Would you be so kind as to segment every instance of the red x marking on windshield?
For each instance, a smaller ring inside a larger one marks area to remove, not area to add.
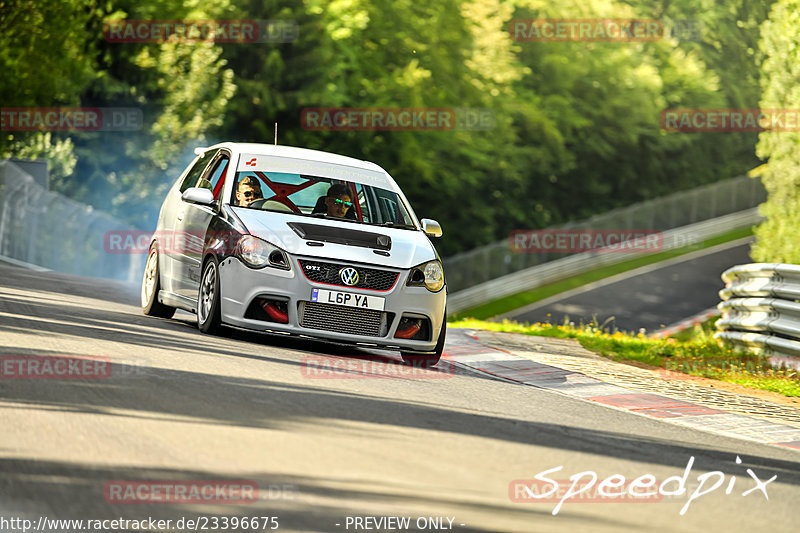
[[[316,180],[310,179],[298,185],[282,183],[276,183],[270,180],[265,172],[254,172],[270,189],[275,194],[269,200],[277,201],[289,207],[295,212],[299,212],[299,208],[288,198],[288,196],[313,185],[318,183]]]

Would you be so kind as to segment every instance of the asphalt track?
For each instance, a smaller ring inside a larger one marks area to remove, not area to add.
[[[752,237],[739,240],[681,256],[674,259],[625,273],[569,291],[504,314],[500,317],[522,322],[547,322],[561,324],[566,319],[575,323],[589,323],[595,320],[601,324],[606,323],[621,330],[637,332],[643,327],[647,332],[652,332],[713,307],[720,301],[718,291],[724,287],[720,275],[728,268],[734,265],[753,262],[748,255]]]
[[[443,361],[437,370],[407,370],[392,353],[361,351],[306,339],[237,332],[231,338],[206,336],[197,331],[189,314],[167,321],[142,316],[134,288],[118,283],[0,266],[0,351],[4,364],[8,356],[55,356],[108,358],[112,373],[101,379],[10,379],[4,372],[0,388],[0,518],[51,519],[193,519],[199,516],[279,517],[279,531],[528,531],[795,531],[800,490],[800,452],[680,427],[543,389],[494,378],[460,365]],[[563,497],[571,475],[593,470],[601,480],[618,473],[630,480],[650,473],[659,483],[671,476],[683,476],[692,457],[693,465],[687,476],[689,493],[651,501],[567,500],[554,516],[559,501],[531,501],[516,480],[530,480],[535,474],[562,466],[548,477],[557,481]],[[218,499],[196,503],[116,503],[106,490],[127,480],[159,484],[193,481],[246,482],[258,486],[257,500],[244,504]],[[410,517],[410,528],[377,528],[364,517]],[[686,504],[703,479],[707,490],[722,475],[721,487]],[[769,500],[757,488],[747,469],[763,481],[778,476],[765,487]],[[327,366],[348,364],[348,375],[319,371]],[[442,518],[418,529],[417,519]],[[354,528],[356,516],[374,528]]]

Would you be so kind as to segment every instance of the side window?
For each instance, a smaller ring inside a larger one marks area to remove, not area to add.
[[[390,221],[395,222],[399,222],[397,214],[396,204],[394,200],[386,197],[380,197],[382,210],[384,214],[384,218]]]
[[[403,207],[398,196],[392,192],[384,189],[374,188],[378,201],[378,208],[380,215],[380,222],[391,222],[412,225],[411,218]]]
[[[213,170],[203,179],[199,182],[197,186],[206,188],[214,192],[214,198],[218,199],[222,189],[222,185],[221,181],[225,174],[229,163],[229,159],[227,155],[220,158],[215,164]]]
[[[180,186],[180,192],[182,193],[187,189],[195,185],[203,170],[216,153],[212,151],[207,151],[192,167],[184,179]]]

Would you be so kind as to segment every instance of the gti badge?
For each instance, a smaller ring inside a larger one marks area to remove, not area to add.
[[[348,267],[340,269],[339,274],[341,279],[344,284],[350,286],[357,285],[359,278],[358,272],[354,268]]]

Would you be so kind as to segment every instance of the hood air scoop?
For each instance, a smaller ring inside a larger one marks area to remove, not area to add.
[[[370,248],[372,249],[387,250],[391,250],[391,238],[387,235],[333,226],[290,222],[286,224],[299,236],[303,239],[314,241],[318,241]]]

